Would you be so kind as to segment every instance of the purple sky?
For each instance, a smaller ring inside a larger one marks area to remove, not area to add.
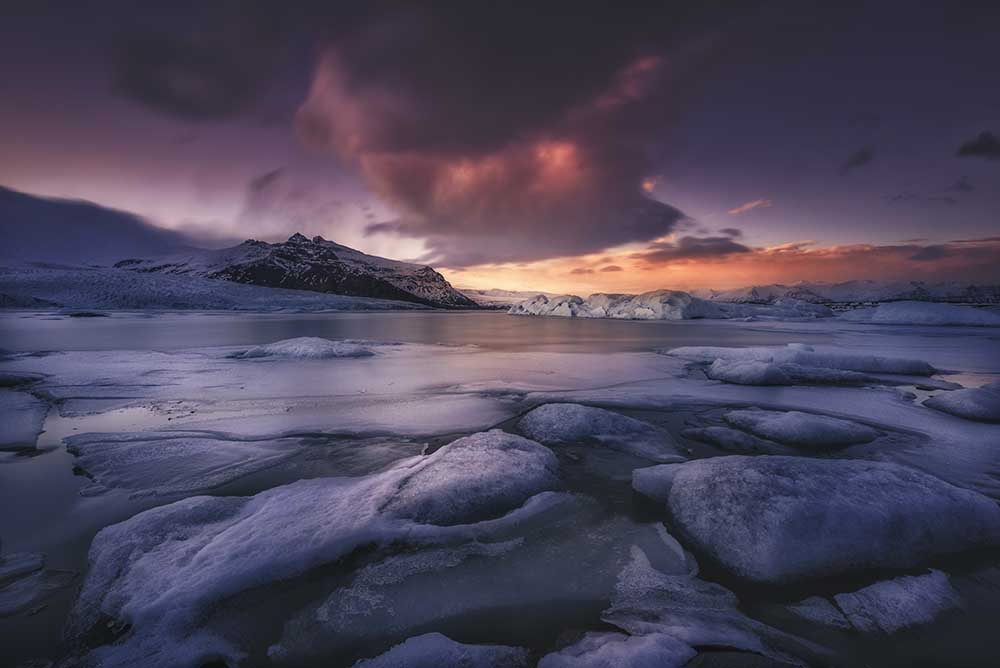
[[[773,276],[760,267],[786,261],[782,281],[823,276],[823,260],[838,257],[834,280],[852,274],[899,276],[1000,280],[996,238],[1000,231],[1000,43],[995,34],[999,10],[941,3],[758,3],[675,4],[652,10],[557,2],[521,10],[465,2],[418,11],[397,3],[374,3],[351,13],[320,3],[170,3],[154,9],[147,3],[42,3],[8,13],[0,25],[0,147],[0,184],[31,193],[87,199],[138,213],[157,225],[189,231],[210,244],[249,237],[278,240],[299,229],[382,255],[421,259],[480,283],[562,285],[587,278],[593,288],[654,287],[665,281],[695,283],[698,272],[730,262],[726,281],[747,283]],[[808,241],[799,255],[774,250]]]

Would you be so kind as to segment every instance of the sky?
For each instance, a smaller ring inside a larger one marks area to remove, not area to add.
[[[157,226],[183,231],[204,245],[318,234],[372,254],[429,263],[457,285],[581,293],[865,279],[1000,281],[1000,48],[998,3],[705,2],[621,3],[490,3],[170,2],[42,2],[6,10],[0,25],[0,185],[40,195],[83,199],[136,213]]]

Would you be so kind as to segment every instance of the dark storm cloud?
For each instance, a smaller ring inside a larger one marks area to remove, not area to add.
[[[973,192],[975,189],[973,185],[966,176],[961,176],[957,181],[946,189],[947,191],[956,192]]]
[[[997,136],[990,132],[984,131],[974,139],[965,142],[958,149],[956,154],[961,157],[976,157],[994,160],[1000,160],[1000,140]]]
[[[602,268],[598,271],[607,273],[610,272],[621,272],[625,270],[622,267],[617,265],[609,265]]]
[[[144,11],[120,27],[112,46],[112,62],[115,87],[120,94],[163,113],[187,120],[213,120],[230,118],[247,112],[270,81],[286,47],[288,16],[275,2],[210,3],[199,10],[168,12]]]
[[[858,168],[870,163],[874,158],[874,148],[870,146],[866,146],[854,152],[844,161],[840,167],[840,174],[845,175]]]
[[[729,236],[701,237],[685,236],[674,242],[659,242],[650,244],[648,251],[632,254],[632,258],[651,264],[657,264],[666,263],[678,260],[716,258],[736,254],[752,252],[751,248],[735,241]]]
[[[431,260],[450,268],[486,262],[518,262],[589,253],[627,243],[648,241],[676,231],[683,212],[648,197],[642,185],[654,172],[649,146],[683,109],[714,62],[721,57],[730,26],[743,14],[725,3],[710,3],[709,10],[682,4],[646,8],[599,5],[582,10],[572,4],[547,5],[458,3],[436,13],[412,7],[379,14],[330,42],[318,66],[309,96],[295,119],[299,135],[308,146],[333,151],[357,168],[371,189],[399,213],[398,220],[369,227],[368,233],[392,233],[424,239]]]

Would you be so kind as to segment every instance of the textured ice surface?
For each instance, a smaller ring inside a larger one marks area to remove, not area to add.
[[[809,450],[822,450],[872,441],[879,436],[879,432],[865,425],[841,419],[795,411],[786,412],[751,409],[726,412],[723,417],[727,423],[761,438],[767,439]]]
[[[39,570],[44,566],[44,555],[33,553],[13,553],[0,556],[0,586],[8,581],[20,578],[26,575]]]
[[[300,438],[262,440],[228,439],[219,435],[192,435],[173,432],[97,433],[76,435],[66,439],[67,449],[76,456],[76,464],[92,479],[93,484],[80,492],[85,495],[93,495],[110,488],[127,490],[135,496],[186,493],[211,489],[250,473],[270,467],[298,453],[300,448]]]
[[[812,596],[796,603],[790,604],[785,607],[792,615],[810,624],[820,625],[842,630],[847,630],[852,628],[851,624],[840,610],[829,600],[820,596]]]
[[[742,431],[722,426],[710,426],[702,428],[687,428],[682,431],[682,435],[688,438],[713,445],[734,454],[795,454],[795,449],[768,440],[762,439]]]
[[[738,599],[732,592],[718,584],[710,583],[688,575],[667,575],[653,568],[643,550],[633,547],[631,560],[621,573],[611,607],[603,613],[601,618],[635,636],[662,633],[692,646],[727,647],[761,654],[777,660],[804,666],[784,650],[792,637],[746,616],[738,610]]]
[[[586,441],[595,441],[603,445],[655,461],[674,462],[685,460],[676,451],[672,438],[667,432],[642,421],[600,408],[564,403],[554,403],[537,407],[525,415],[518,423],[518,428],[530,438],[548,445]]]
[[[0,389],[0,446],[0,450],[10,450],[29,449],[34,447],[38,436],[41,431],[49,407],[47,403],[26,392],[7,389]]]
[[[705,554],[738,578],[760,583],[779,584],[875,568],[911,568],[940,557],[975,549],[1000,546],[1000,507],[991,499],[906,467],[886,463],[851,460],[824,460],[778,456],[729,456],[639,469],[633,475],[633,487],[646,496],[665,503],[682,540],[697,553]]]
[[[539,661],[538,668],[676,668],[685,664],[696,655],[695,650],[685,643],[670,636],[656,633],[639,636],[633,636],[610,632],[592,632],[584,635],[582,639],[559,651],[548,654]]]
[[[840,316],[845,320],[878,324],[948,326],[1000,326],[1000,312],[963,305],[917,301],[898,301],[881,304],[875,307],[848,311]]]
[[[454,534],[471,539],[494,525],[514,522],[546,504],[547,495],[534,496],[556,483],[555,457],[542,445],[496,431],[459,439],[431,455],[405,459],[382,473],[356,478],[326,478],[302,481],[266,491],[252,497],[195,497],[146,511],[101,531],[91,544],[89,572],[70,621],[71,634],[86,633],[105,615],[132,625],[131,635],[123,643],[94,650],[90,662],[104,666],[133,666],[140,655],[145,666],[171,666],[213,656],[225,648],[192,627],[206,611],[225,599],[247,589],[290,578],[343,557],[359,547],[403,541],[433,540]],[[501,519],[470,526],[436,527],[431,523],[450,524],[487,516]]]
[[[486,540],[471,542],[453,541],[381,558],[355,571],[347,583],[331,592],[321,604],[307,606],[286,625],[279,643],[271,648],[270,655],[291,664],[305,664],[316,657],[349,652],[352,647],[366,646],[387,638],[404,638],[429,628],[448,633],[446,626],[501,610],[522,611],[524,615],[504,626],[502,641],[519,645],[523,636],[536,637],[538,625],[557,626],[560,619],[584,610],[595,616],[613,595],[618,575],[629,559],[629,545],[641,544],[661,570],[686,574],[694,569],[693,562],[675,540],[672,546],[661,525],[640,524],[620,516],[610,516],[602,506],[588,497],[564,495],[557,504]]]
[[[31,611],[41,604],[49,595],[70,585],[77,576],[72,571],[50,570],[41,570],[33,573],[0,586],[0,617],[8,616]]]
[[[925,401],[923,405],[967,419],[985,422],[1000,422],[1000,381],[977,388],[968,388],[942,393]]]
[[[941,571],[933,570],[927,574],[916,576],[903,576],[879,582],[850,593],[837,594],[834,599],[854,628],[863,633],[894,633],[907,628],[929,624],[945,613],[961,609],[963,605],[961,597],[951,584],[948,576]]]
[[[857,372],[823,367],[809,366],[793,363],[776,363],[754,360],[726,359],[716,359],[705,372],[710,379],[736,384],[768,386],[797,385],[861,385],[878,382],[876,378]]]
[[[497,645],[474,645],[458,643],[439,633],[429,633],[410,638],[375,658],[357,662],[353,668],[526,668],[528,664],[528,652],[522,648]]]
[[[337,341],[316,337],[299,337],[253,347],[233,356],[240,359],[270,358],[274,357],[296,359],[323,359],[353,357],[369,357],[374,354],[370,348],[353,342]]]
[[[836,351],[826,352],[815,351],[811,347],[798,344],[790,344],[783,347],[756,347],[734,348],[707,346],[690,346],[671,349],[663,352],[670,355],[702,362],[712,362],[719,360],[747,362],[751,361],[773,363],[781,365],[788,364],[856,372],[931,376],[935,371],[932,365],[922,360],[860,354]]]

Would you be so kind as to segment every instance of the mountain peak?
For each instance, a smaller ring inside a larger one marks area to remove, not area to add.
[[[300,233],[297,232],[288,238],[288,242],[300,243],[304,243],[309,241],[307,237]]]

